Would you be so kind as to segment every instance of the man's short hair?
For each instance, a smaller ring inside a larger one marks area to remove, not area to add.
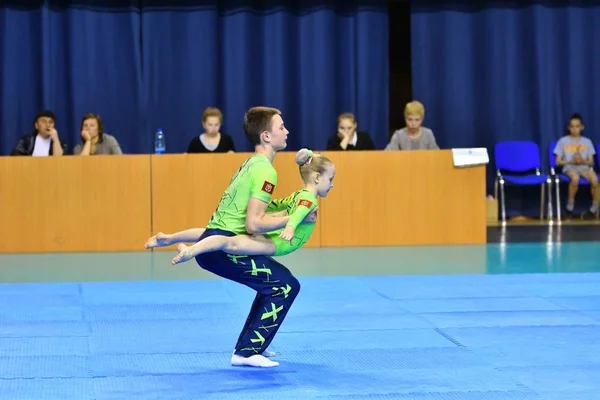
[[[45,117],[50,118],[54,121],[56,121],[56,117],[54,113],[51,111],[47,110],[43,110],[36,115],[34,122],[35,124],[40,118]]]
[[[260,144],[260,136],[262,132],[271,130],[271,122],[274,115],[281,115],[280,110],[273,108],[260,106],[262,107],[254,107],[247,111],[244,118],[244,130],[249,141],[254,145]]]

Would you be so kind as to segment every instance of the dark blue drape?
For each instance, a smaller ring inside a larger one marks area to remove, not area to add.
[[[576,111],[582,114],[586,128],[584,133],[596,142],[600,141],[600,73],[600,6],[593,7],[593,2],[559,2],[555,1],[497,2],[488,3],[461,1],[416,1],[411,2],[411,29],[413,96],[424,103],[427,111],[425,124],[433,129],[442,147],[487,147],[492,154],[494,144],[502,140],[533,140],[540,145],[544,162],[547,166],[549,143],[565,134],[569,116]],[[488,170],[490,182],[495,169],[493,158]],[[581,192],[589,192],[585,187]]]
[[[107,131],[117,136],[124,149],[131,151],[138,150],[141,133],[140,128],[142,82],[140,52],[140,20],[137,12],[116,13],[74,8],[58,10],[44,6],[33,9],[4,8],[0,9],[0,114],[0,136],[1,154],[8,155],[20,136],[33,131],[33,122],[36,112],[46,108],[53,110],[57,115],[57,129],[62,140],[68,141],[69,153],[81,139],[79,135],[81,119],[88,112],[100,113]]]
[[[103,118],[106,131],[116,136],[126,153],[152,153],[155,131],[162,127],[167,137],[167,152],[184,152],[191,138],[200,133],[202,109],[209,106],[220,107],[224,114],[222,132],[232,134],[238,150],[250,150],[242,129],[243,114],[250,106],[265,105],[281,108],[290,133],[290,150],[305,146],[323,150],[328,137],[336,132],[336,115],[348,110],[356,114],[361,128],[370,132],[379,148],[386,145],[388,130],[388,27],[386,3],[382,1],[326,2],[305,1],[295,2],[293,7],[279,7],[277,2],[229,1],[203,3],[180,1],[130,1],[126,8],[121,1],[77,1],[15,2],[18,6],[4,6],[0,11],[0,154],[8,154],[21,135],[31,131],[35,113],[42,109],[52,109],[57,115],[57,128],[62,139],[68,141],[68,154],[80,140],[79,129],[82,116],[89,112],[99,113]]]

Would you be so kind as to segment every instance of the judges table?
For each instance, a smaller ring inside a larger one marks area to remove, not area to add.
[[[144,240],[157,231],[169,232],[206,225],[231,177],[250,153],[231,154],[131,155],[126,156],[0,157],[0,253],[127,251],[143,250]],[[485,166],[454,168],[452,151],[382,152],[322,152],[336,164],[334,187],[327,198],[320,200],[317,225],[307,247],[481,244],[486,242]],[[303,186],[292,151],[277,154],[274,165],[278,172],[278,182],[273,196],[284,197]]]

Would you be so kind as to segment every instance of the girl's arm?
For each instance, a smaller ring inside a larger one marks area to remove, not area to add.
[[[308,199],[304,199],[300,198],[298,202],[297,206],[295,210],[290,216],[287,224],[284,230],[281,232],[280,237],[291,242],[295,234],[295,230],[300,223],[305,219],[307,215],[317,207],[317,202]]]

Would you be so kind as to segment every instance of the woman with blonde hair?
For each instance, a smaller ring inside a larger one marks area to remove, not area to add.
[[[406,104],[404,112],[405,117],[406,127],[396,131],[392,136],[390,143],[386,146],[385,150],[440,150],[432,130],[421,125],[424,119],[425,111],[423,104],[417,101],[413,101]]]

